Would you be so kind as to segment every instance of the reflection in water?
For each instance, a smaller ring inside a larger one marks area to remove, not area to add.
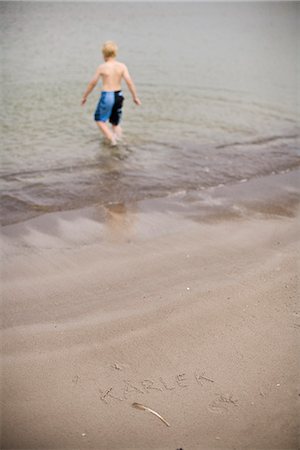
[[[109,240],[118,242],[123,241],[128,241],[134,233],[134,223],[136,219],[136,206],[132,205],[129,206],[122,202],[115,203],[104,204],[105,212],[106,235]],[[118,190],[122,188],[122,180],[124,169],[124,161],[127,159],[128,155],[122,147],[116,147],[114,148],[104,148],[101,159],[102,165],[102,170],[111,175],[111,177],[107,180],[112,191]]]
[[[134,234],[135,230],[134,224],[135,224],[137,216],[136,211],[136,207],[132,205],[128,206],[123,203],[116,203],[116,204],[105,205],[106,217],[106,234],[107,238],[111,241],[119,242],[130,241]]]
[[[120,175],[120,180],[124,176],[125,168],[126,170],[125,164],[128,159],[130,155],[130,149],[126,145],[120,144],[117,146],[115,148],[103,141],[100,148],[100,154],[97,155],[96,160],[96,165],[97,169],[101,171],[101,176],[107,174],[115,174],[116,176]]]

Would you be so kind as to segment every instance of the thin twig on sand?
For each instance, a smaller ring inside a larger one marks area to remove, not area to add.
[[[133,407],[141,410],[148,411],[158,417],[161,421],[165,423],[166,426],[170,427],[170,425],[160,414],[153,410],[139,403],[133,403],[132,405]]]

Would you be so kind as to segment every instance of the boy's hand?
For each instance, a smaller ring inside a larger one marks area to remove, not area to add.
[[[83,97],[81,101],[81,105],[84,105],[86,103],[87,99],[86,97]]]
[[[142,103],[141,103],[140,99],[136,97],[136,98],[133,99],[134,103],[138,105],[139,106],[141,106]]]

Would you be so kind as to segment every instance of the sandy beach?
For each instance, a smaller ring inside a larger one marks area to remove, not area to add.
[[[28,221],[3,228],[2,245],[3,258],[2,271],[2,449],[179,449],[188,450],[205,449],[297,449],[298,393],[297,339],[300,325],[296,302],[298,289],[297,244],[299,237],[299,217],[296,198],[299,194],[298,173],[272,176],[213,190],[196,202],[195,198],[150,200],[131,205],[116,205],[44,215]],[[131,407],[135,401],[156,411],[169,423],[169,427],[153,414]]]
[[[299,281],[300,157],[299,98],[299,2],[201,2],[9,1],[1,1],[2,137],[0,181],[1,189],[1,412],[0,449],[9,450],[293,450],[300,448],[299,432]],[[103,138],[104,125],[121,124],[124,137],[113,147]],[[113,51],[101,52],[106,41],[114,41]],[[102,113],[95,115],[100,100]]]

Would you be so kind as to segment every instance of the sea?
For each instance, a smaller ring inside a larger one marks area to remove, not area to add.
[[[299,28],[300,6],[298,2],[28,2],[2,2],[1,7],[1,33],[2,99],[1,118],[2,136],[1,161],[2,225],[8,225],[50,212],[70,210],[97,205],[126,204],[146,199],[171,197],[183,193],[202,191],[213,186],[228,185],[241,181],[245,183],[263,175],[285,173],[300,166],[299,139]],[[142,103],[140,107],[134,104],[126,84],[122,88],[125,97],[122,122],[125,140],[115,148],[109,147],[102,138],[93,117],[101,90],[100,83],[90,95],[86,104],[81,106],[81,97],[102,59],[101,48],[105,40],[114,40],[119,46],[118,59],[127,64]]]

